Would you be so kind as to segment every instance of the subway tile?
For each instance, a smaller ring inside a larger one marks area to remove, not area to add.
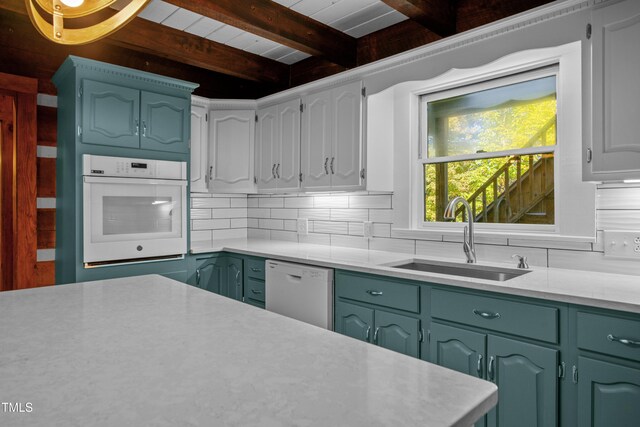
[[[640,263],[633,260],[627,260],[610,258],[606,258],[602,252],[594,252],[574,251],[549,249],[549,267],[602,272],[609,273],[640,275]],[[606,286],[605,282],[602,286]]]
[[[553,241],[531,240],[525,240],[513,239],[509,238],[508,240],[509,246],[518,247],[533,247],[540,248],[561,249],[581,251],[592,251],[592,244],[588,242],[569,242]]]
[[[270,231],[265,229],[248,228],[247,231],[247,236],[248,238],[257,239],[269,240],[270,238]]]
[[[475,247],[478,262],[482,263],[484,261],[504,263],[515,263],[511,256],[517,253],[528,258],[528,263],[531,265],[547,267],[547,249],[540,248],[520,247],[517,248],[508,246],[479,244]],[[416,254],[423,256],[442,257],[449,257],[461,262],[465,262],[466,260],[461,243],[442,242],[419,240],[416,243]]]
[[[628,188],[601,188],[596,190],[596,209],[599,210],[623,209],[628,210],[640,210],[640,187],[630,187]]]
[[[315,198],[306,196],[307,197],[296,197],[284,198],[284,208],[313,208],[314,204],[313,203]]]
[[[291,231],[297,231],[297,220],[291,220],[285,219],[284,222],[284,230]]]
[[[299,242],[302,243],[314,244],[325,245],[330,245],[330,234],[322,234],[310,233],[306,235],[299,235]]]
[[[230,198],[191,198],[191,208],[230,208]]]
[[[250,197],[247,200],[247,206],[250,208],[255,208],[259,207],[259,200],[258,198]]]
[[[247,217],[247,209],[237,208],[231,208],[227,209],[212,209],[212,218],[243,218]]]
[[[373,209],[369,211],[369,220],[373,222],[380,223],[393,223],[393,213],[392,209]]]
[[[349,197],[342,195],[331,195],[327,196],[323,195],[324,196],[314,196],[314,208],[349,208]]]
[[[195,192],[197,193],[190,193],[190,197],[193,198],[209,198],[213,197],[213,195],[209,193],[199,193]]]
[[[359,221],[369,221],[369,211],[366,209],[331,209],[331,220],[346,221],[356,222]]]
[[[298,218],[306,218],[310,220],[330,220],[330,209],[299,209]]]
[[[271,229],[282,230],[284,229],[284,225],[283,220],[279,219],[259,219],[259,227],[265,229]]]
[[[210,219],[206,220],[193,220],[193,225],[192,229],[197,230],[203,230],[210,229],[208,230],[217,229],[221,229],[230,228],[230,219]]]
[[[213,236],[213,240],[231,239],[240,238],[247,238],[247,229],[243,228],[244,229],[235,229],[215,230],[212,232]]]
[[[230,207],[233,208],[247,208],[248,206],[248,201],[246,197],[242,198],[231,198],[230,201]]]
[[[248,219],[246,218],[232,218],[230,222],[230,227],[233,228],[246,228],[248,225]]]
[[[598,210],[596,213],[596,226],[597,230],[640,230],[640,210]]]
[[[296,232],[288,231],[275,230],[271,230],[270,235],[271,240],[281,240],[285,241],[298,242],[298,236]]]
[[[372,231],[373,237],[384,237],[389,238],[391,235],[391,226],[390,224],[378,223],[373,223],[372,226],[373,227]]]
[[[314,233],[340,234],[348,234],[348,222],[320,221],[313,221],[313,226],[312,228]]]
[[[490,235],[491,234],[475,234],[474,239],[476,243],[500,245],[506,246],[508,243],[507,237]],[[464,235],[461,229],[458,233],[444,233],[442,236],[442,241],[449,242],[458,242],[462,244]]]
[[[349,207],[352,208],[385,209],[388,209],[392,207],[391,195],[358,195],[354,196],[349,196]]]
[[[364,224],[361,222],[350,222],[348,226],[348,234],[350,235],[359,236],[363,236],[364,234]]]
[[[247,211],[247,216],[253,218],[270,218],[270,209],[266,208],[248,208]]]
[[[395,252],[411,254],[415,254],[415,241],[407,239],[401,239],[385,238],[375,237],[370,239],[369,240],[369,249],[374,250]]]
[[[211,217],[211,209],[191,209],[190,211],[190,215],[192,220],[199,219],[210,219]]]
[[[211,230],[192,230],[191,233],[191,240],[192,242],[203,241],[210,241],[212,238],[212,234]]]
[[[353,236],[335,235],[331,235],[330,241],[332,246],[345,247],[361,249],[368,249],[369,240],[362,237]]]
[[[262,208],[283,208],[284,206],[284,199],[281,197],[272,197],[270,198],[260,198],[259,201],[259,207]]]
[[[296,209],[290,209],[274,208],[272,209],[271,210],[271,218],[286,219],[294,219],[298,218],[298,210]]]
[[[259,220],[256,218],[248,218],[247,221],[247,227],[252,228],[259,228]]]

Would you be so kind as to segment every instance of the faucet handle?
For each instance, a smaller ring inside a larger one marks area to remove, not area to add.
[[[527,262],[527,258],[526,256],[522,256],[518,254],[514,254],[511,259],[516,258],[518,259],[518,263],[517,268],[528,269],[529,267],[528,263]]]

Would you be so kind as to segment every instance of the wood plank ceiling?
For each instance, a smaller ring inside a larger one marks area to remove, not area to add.
[[[128,25],[105,39],[86,45],[73,47],[57,45],[40,36],[30,23],[23,0],[3,0],[0,5],[0,71],[39,78],[39,92],[56,93],[49,79],[67,55],[72,54],[200,83],[196,94],[212,98],[257,98],[324,77],[447,37],[547,3],[552,0],[247,0],[155,0]]]

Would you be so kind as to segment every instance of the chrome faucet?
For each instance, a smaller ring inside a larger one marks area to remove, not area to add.
[[[451,200],[448,204],[444,212],[444,218],[450,220],[454,220],[456,215],[455,214],[456,207],[458,203],[462,203],[466,207],[468,222],[468,226],[464,226],[464,236],[463,249],[467,259],[467,263],[477,263],[474,242],[474,220],[471,208],[468,202],[462,197],[458,196]]]

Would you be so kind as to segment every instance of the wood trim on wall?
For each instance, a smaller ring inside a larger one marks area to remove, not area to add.
[[[15,128],[16,147],[15,156],[16,172],[15,170],[16,201],[14,259],[13,266],[8,267],[14,269],[12,289],[21,289],[37,286],[36,276],[37,272],[37,222],[36,199],[37,195],[36,178],[37,111],[36,105],[38,80],[30,78],[0,73],[0,92],[13,96],[15,100],[16,119]]]

